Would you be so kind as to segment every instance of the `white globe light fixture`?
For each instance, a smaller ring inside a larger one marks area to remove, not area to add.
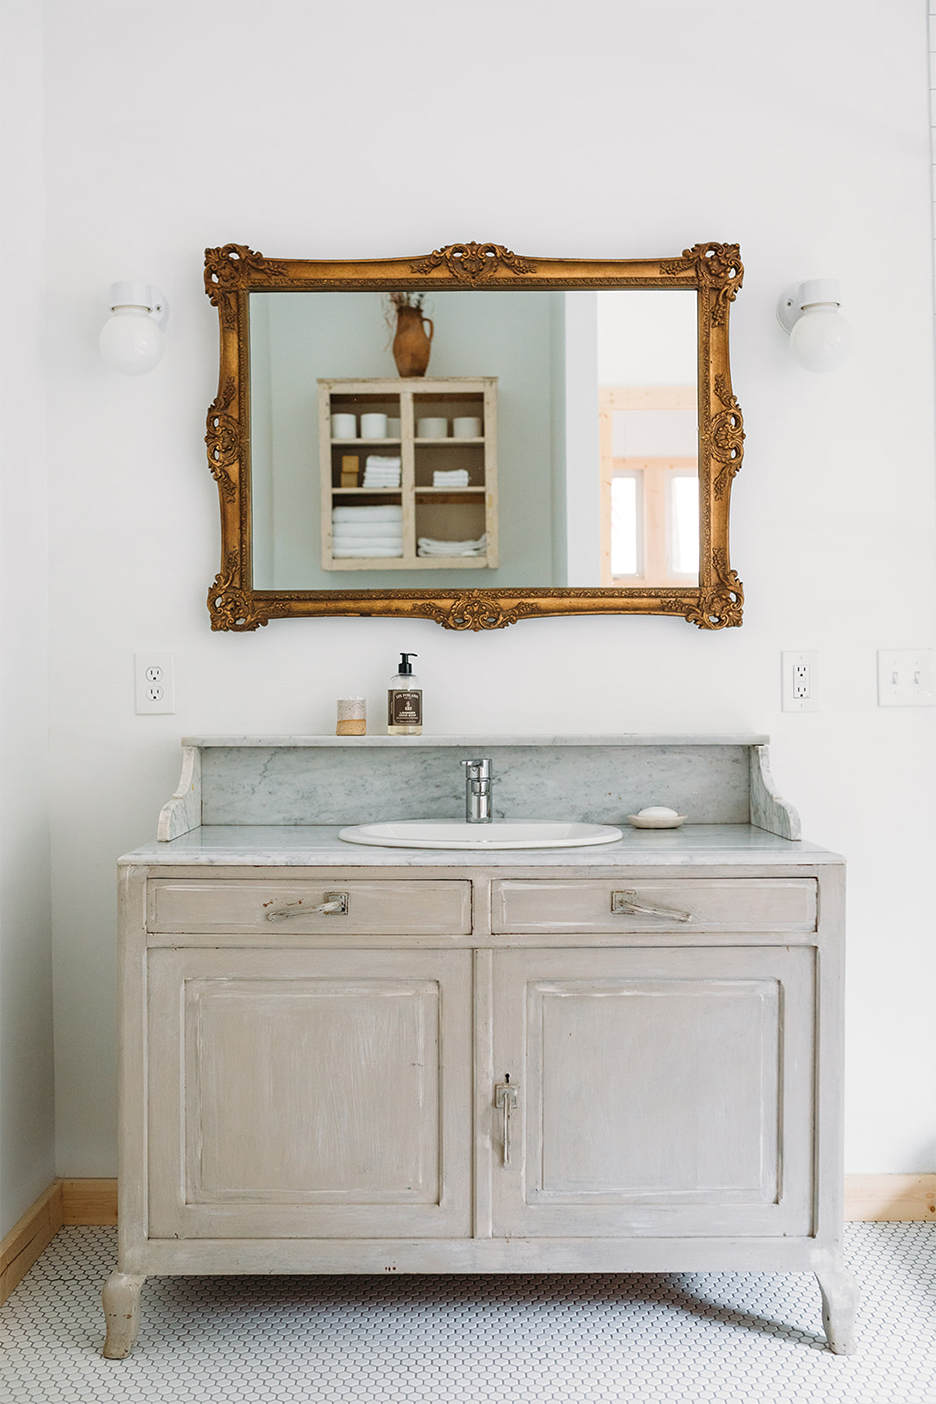
[[[839,369],[850,355],[852,340],[851,326],[840,313],[840,284],[835,279],[815,279],[793,285],[785,290],[777,306],[777,314],[780,324],[790,337],[790,349],[795,361],[805,369],[819,373]]]
[[[152,370],[160,360],[163,350],[162,330],[168,320],[168,304],[161,292],[150,284],[137,280],[129,280],[112,284],[107,305],[111,313],[100,334],[99,344],[102,357],[110,368],[123,374],[140,375]]]

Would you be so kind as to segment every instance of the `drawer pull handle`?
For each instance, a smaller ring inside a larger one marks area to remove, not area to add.
[[[495,1107],[503,1112],[502,1147],[502,1164],[506,1167],[510,1165],[511,1157],[511,1110],[518,1106],[518,1093],[516,1087],[509,1085],[509,1074],[505,1074],[505,1083],[495,1085]]]
[[[349,911],[349,892],[330,892],[324,894],[325,902],[310,907],[300,900],[269,911],[266,915],[267,922],[285,921],[297,915],[308,913],[313,914],[344,915]]]
[[[692,914],[676,909],[639,904],[636,900],[637,894],[636,890],[612,891],[611,898],[611,908],[612,914],[641,914],[673,919],[683,923],[687,923],[693,920]]]

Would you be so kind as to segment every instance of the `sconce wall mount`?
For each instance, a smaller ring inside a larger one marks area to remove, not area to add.
[[[110,315],[101,332],[99,342],[102,357],[110,368],[123,374],[138,375],[152,370],[161,358],[163,349],[163,331],[168,319],[168,302],[159,289],[141,280],[125,280],[111,285],[106,306]]]
[[[846,361],[851,350],[852,334],[850,326],[839,311],[841,298],[839,281],[832,279],[814,279],[791,285],[785,290],[777,304],[777,318],[782,328],[789,334],[791,355],[805,369],[819,373],[837,369]]]

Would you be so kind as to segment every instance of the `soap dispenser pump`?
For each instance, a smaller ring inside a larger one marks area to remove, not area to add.
[[[418,655],[414,653],[402,653],[398,672],[389,680],[388,695],[388,735],[420,735],[422,731],[422,692],[420,679],[413,673],[409,659]]]

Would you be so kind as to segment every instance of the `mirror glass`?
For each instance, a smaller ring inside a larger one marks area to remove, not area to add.
[[[363,291],[249,291],[250,521],[254,590],[287,591],[541,587],[699,586],[698,292],[679,288],[566,291],[481,289],[428,291],[419,310],[432,347],[425,377],[399,378],[391,348],[396,322],[387,293]]]

